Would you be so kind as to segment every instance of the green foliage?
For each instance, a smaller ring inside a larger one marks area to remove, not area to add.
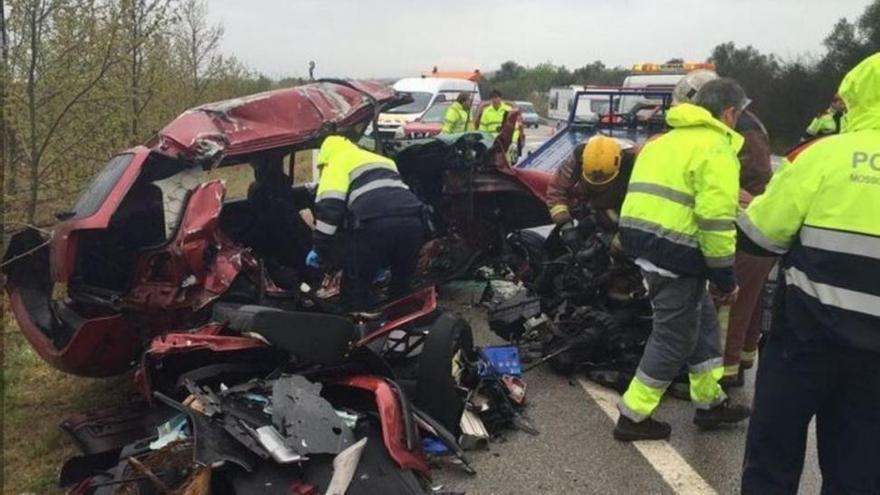
[[[539,113],[546,114],[547,100],[546,95],[550,88],[575,84],[584,85],[620,85],[628,72],[621,68],[608,68],[599,60],[571,71],[564,66],[560,66],[547,62],[531,67],[524,67],[513,61],[507,61],[501,65],[500,69],[482,81],[480,85],[482,94],[484,98],[494,89],[500,90],[506,100],[527,100],[532,102]]]
[[[719,74],[735,78],[741,82],[753,102],[751,109],[765,122],[778,153],[795,144],[813,117],[827,107],[843,76],[853,67],[870,54],[880,51],[880,0],[875,0],[854,23],[846,19],[838,20],[824,41],[826,51],[821,58],[784,61],[773,55],[761,53],[752,46],[738,47],[731,42],[714,47],[710,60],[715,63]]]
[[[206,22],[208,3],[204,0],[10,0],[6,3],[8,42],[6,113],[5,194],[9,207],[6,220],[51,224],[53,212],[69,208],[82,188],[112,154],[145,141],[171,119],[193,105],[271,89],[273,82],[219,51],[223,28]]]

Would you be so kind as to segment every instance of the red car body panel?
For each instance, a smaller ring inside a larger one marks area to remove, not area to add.
[[[314,83],[297,87],[281,89],[205,105],[186,111],[162,129],[151,143],[155,148],[173,156],[178,152],[190,153],[201,140],[210,139],[222,144],[226,155],[242,154],[305,142],[327,133],[328,126],[343,127],[364,121],[373,114],[368,98],[354,89],[332,83]],[[348,81],[355,87],[365,92],[381,103],[388,102],[398,97],[394,90],[377,82],[365,81]]]
[[[234,279],[242,270],[243,263],[242,258],[248,256],[246,249],[236,245],[223,236],[218,226],[225,190],[221,181],[215,180],[197,186],[191,193],[176,236],[162,247],[150,251],[139,257],[135,271],[135,283],[125,302],[148,311],[165,311],[183,307],[195,310],[200,309],[227,290]]]
[[[383,377],[364,375],[357,375],[338,380],[339,384],[368,391],[374,394],[382,428],[383,439],[390,456],[402,469],[415,471],[430,478],[430,468],[419,443],[413,446],[413,450],[407,450],[405,442],[405,425],[404,416],[405,412],[394,388]]]
[[[150,154],[150,150],[143,146],[139,146],[123,154],[132,154],[132,160],[103,202],[93,214],[82,218],[76,218],[59,223],[54,227],[52,244],[50,244],[51,256],[50,265],[54,281],[61,283],[67,283],[73,271],[76,255],[76,235],[78,231],[107,228],[113,215],[132,185],[140,174],[142,166]]]
[[[141,341],[123,315],[117,315],[87,319],[76,331],[76,336],[59,350],[33,320],[22,298],[22,294],[14,284],[6,283],[11,309],[25,337],[39,356],[54,367],[62,371],[83,376],[100,377],[116,375],[129,368],[132,362],[136,359],[141,348]]]

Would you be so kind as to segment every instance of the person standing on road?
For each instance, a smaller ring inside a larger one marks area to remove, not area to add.
[[[441,129],[441,134],[450,134],[466,132],[473,129],[470,112],[471,104],[471,94],[466,92],[462,92],[457,95],[455,100],[446,111]]]
[[[373,304],[372,283],[377,273],[384,267],[390,267],[391,277],[389,296],[393,298],[407,294],[424,238],[423,205],[401,179],[394,162],[386,157],[363,150],[342,136],[327,136],[321,146],[317,158],[320,175],[315,203],[314,249],[307,258],[307,265],[315,266],[326,260],[332,262],[332,243],[344,229],[347,243],[342,266],[341,296],[343,308],[350,312],[366,311]]]
[[[742,483],[743,494],[796,494],[803,465],[809,424],[815,415],[818,455],[823,480],[822,493],[880,493],[880,215],[880,51],[861,62],[843,80],[838,91],[848,108],[846,132],[809,143],[772,179],[765,193],[755,199],[738,221],[744,247],[763,255],[783,255],[782,273],[784,280],[778,290],[771,333],[760,357],[754,401],[755,412],[748,428]]]
[[[478,130],[484,132],[491,134],[493,138],[499,135],[507,113],[512,109],[509,105],[502,101],[502,93],[496,89],[491,91],[490,96],[490,104],[484,107],[479,117]],[[514,136],[513,143],[517,141],[517,136]]]
[[[830,107],[813,119],[804,134],[803,139],[808,140],[823,136],[837,134],[841,132],[843,120],[845,119],[846,105],[838,93],[832,99]]]
[[[600,222],[612,226],[616,230],[619,215],[635,160],[635,147],[632,142],[617,139],[601,135],[595,135],[587,141],[577,146],[570,159],[565,162],[556,170],[547,190],[547,204],[552,221],[558,226],[561,239],[566,246],[573,248],[579,244],[580,236],[574,222],[573,211],[578,210],[581,205],[588,204],[600,217]]]
[[[737,154],[744,140],[733,128],[750,101],[739,84],[732,79],[722,78],[705,84],[695,96],[695,104],[684,103],[671,108],[666,117],[671,131],[645,144],[637,158],[621,213],[620,234],[624,250],[642,269],[653,308],[653,329],[633,379],[618,405],[621,414],[613,433],[615,439],[626,441],[668,438],[671,432],[670,424],[654,420],[652,416],[664,393],[684,365],[688,364],[691,400],[697,408],[693,422],[702,428],[709,429],[746,419],[750,412],[748,407],[735,404],[726,397],[718,382],[723,373],[718,320],[710,293],[720,302],[734,302],[737,292],[733,265],[736,239],[735,220],[737,207],[739,166]]]
[[[755,256],[738,249],[735,258],[735,272],[740,290],[736,301],[729,307],[729,311],[719,309],[720,324],[724,338],[724,375],[719,383],[725,388],[738,387],[744,383],[743,370],[753,366],[760,334],[762,311],[762,296],[767,278],[775,263],[775,258]],[[762,193],[771,177],[769,136],[765,126],[754,113],[746,109],[737,122],[735,130],[744,137],[744,143],[738,154],[740,165],[740,207],[746,207],[753,197]],[[673,104],[690,103],[698,91],[709,81],[718,79],[718,74],[709,70],[698,70],[690,73],[677,84],[673,91]]]

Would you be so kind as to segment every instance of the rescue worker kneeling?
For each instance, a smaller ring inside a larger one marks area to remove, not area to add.
[[[673,107],[666,117],[672,130],[646,144],[637,158],[621,213],[620,234],[625,252],[641,267],[654,311],[653,329],[634,377],[619,403],[620,417],[614,431],[614,438],[624,441],[667,438],[671,432],[670,425],[651,418],[666,390],[684,365],[688,364],[691,401],[697,408],[693,421],[703,429],[744,420],[750,415],[749,408],[730,402],[718,383],[723,373],[719,325],[710,291],[721,302],[733,302],[737,292],[733,266],[736,240],[735,220],[738,206],[739,168],[737,154],[744,140],[733,128],[749,101],[739,84],[731,79],[722,78],[705,84],[696,95],[694,104],[685,103]]]
[[[631,142],[600,135],[596,135],[576,147],[572,157],[557,169],[547,191],[547,204],[552,220],[558,227],[561,240],[570,249],[576,248],[580,241],[580,234],[574,223],[576,213],[585,203],[598,214],[599,227],[605,230],[616,230],[620,212],[635,159],[634,146]]]
[[[344,231],[347,243],[342,268],[341,302],[344,310],[351,312],[363,311],[373,306],[372,283],[378,271],[386,267],[390,268],[391,276],[389,297],[396,298],[406,294],[417,263],[418,254],[424,240],[423,205],[400,178],[395,163],[386,157],[363,150],[342,136],[329,136],[323,142],[317,158],[320,175],[315,203],[314,251],[309,256],[309,264],[314,266],[316,261],[330,259],[332,242]]]

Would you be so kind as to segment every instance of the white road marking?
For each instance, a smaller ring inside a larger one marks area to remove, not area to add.
[[[675,493],[685,495],[700,495],[717,494],[716,490],[712,488],[667,441],[638,441],[631,443],[651,465]],[[603,411],[610,418],[616,423],[619,413],[616,406],[620,396],[583,378],[577,378],[578,383]]]

